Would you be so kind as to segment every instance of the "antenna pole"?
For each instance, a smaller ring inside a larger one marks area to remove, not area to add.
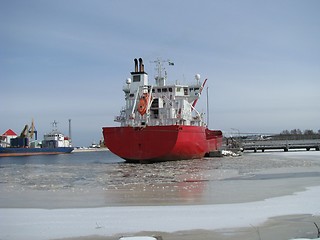
[[[71,119],[69,119],[69,141],[71,142],[72,141],[71,132]]]
[[[209,88],[208,85],[206,91],[207,89],[206,93],[207,91],[207,126],[209,129]]]
[[[155,69],[157,75],[155,77],[157,87],[158,86],[164,86],[166,85],[167,73],[163,65],[164,63],[168,63],[170,67],[171,66],[174,66],[174,63],[171,61],[169,59],[164,61],[158,58],[157,60],[153,61],[150,62],[156,64]],[[163,70],[164,72],[164,77],[163,74]]]

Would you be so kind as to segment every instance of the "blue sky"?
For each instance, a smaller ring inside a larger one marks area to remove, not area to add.
[[[228,132],[238,128],[240,132],[276,133],[286,129],[320,129],[320,1],[315,0],[249,1],[227,0],[179,1],[115,0],[102,1],[57,0],[53,1],[31,0],[26,1],[0,0],[0,80],[1,84],[0,133],[4,132],[10,127],[19,134],[25,124],[30,123],[33,117],[40,135],[51,130],[50,123],[54,120],[59,121],[59,130],[68,133],[68,118],[72,119],[73,142],[77,145],[88,145],[101,139],[101,127],[118,125],[112,121],[124,104],[124,95],[122,90],[125,80],[133,69],[133,58],[143,57],[150,80],[154,75],[154,65],[149,63],[157,58],[169,59],[175,63],[175,67],[167,67],[170,82],[190,83],[196,73],[200,73],[203,79],[208,78],[210,110],[210,128],[222,130]],[[198,103],[198,111],[206,110],[204,95]]]

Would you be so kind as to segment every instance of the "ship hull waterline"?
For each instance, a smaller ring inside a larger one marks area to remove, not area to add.
[[[103,127],[103,134],[106,147],[113,153],[129,162],[153,162],[179,160],[196,159],[203,158],[206,153],[219,150],[222,143],[222,132],[209,130],[205,127],[180,125],[170,125],[166,126],[124,127]]]
[[[59,147],[55,148],[0,148],[0,157],[11,157],[26,156],[45,155],[46,155],[67,154],[72,152],[75,149],[72,147]]]

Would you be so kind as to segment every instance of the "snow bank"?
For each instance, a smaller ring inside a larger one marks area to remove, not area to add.
[[[56,209],[52,210],[40,209],[0,209],[0,239],[4,240],[6,239],[15,240],[20,239],[29,240],[46,239],[70,237],[95,235],[108,236],[119,233],[125,233],[143,231],[161,231],[170,232],[182,230],[203,229],[211,230],[225,228],[247,227],[251,225],[257,225],[262,223],[271,217],[276,216],[295,214],[314,214],[318,215],[320,210],[320,186],[308,188],[305,192],[299,192],[293,195],[267,199],[263,201],[245,203],[233,204],[201,205],[181,206],[143,206],[121,207],[88,208],[68,209]]]

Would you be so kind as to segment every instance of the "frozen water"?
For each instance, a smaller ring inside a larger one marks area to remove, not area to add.
[[[271,217],[294,214],[306,214],[319,215],[320,204],[319,200],[320,192],[320,152],[312,151],[308,152],[294,152],[250,153],[237,157],[229,157],[149,164],[127,164],[109,152],[72,154],[68,155],[25,158],[0,158],[0,239],[48,239],[95,235],[110,236],[114,234],[144,231],[164,231],[169,232],[196,229],[216,229],[240,227],[261,224]]]

